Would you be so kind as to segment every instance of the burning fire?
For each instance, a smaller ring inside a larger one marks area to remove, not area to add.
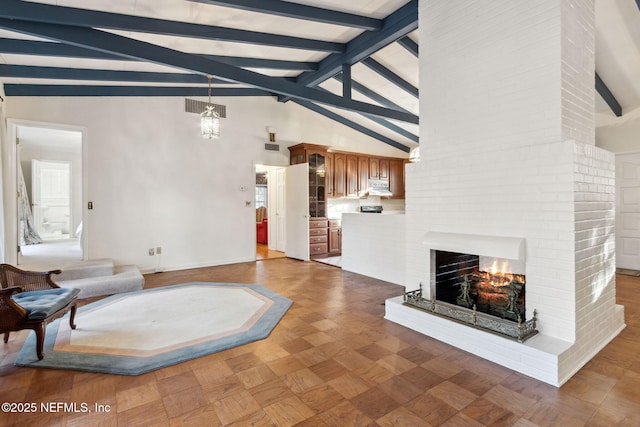
[[[488,271],[482,271],[477,274],[492,287],[503,287],[508,285],[515,280],[517,282],[524,283],[524,275],[513,274],[511,271],[508,260],[504,260],[499,268],[498,266],[498,259],[494,259],[492,264]]]

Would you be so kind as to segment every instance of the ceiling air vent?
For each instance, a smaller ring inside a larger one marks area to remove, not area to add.
[[[185,101],[185,112],[194,113],[200,114],[205,111],[207,106],[209,105],[213,106],[215,111],[219,114],[220,118],[226,118],[226,105],[215,104],[186,98]]]
[[[265,150],[268,151],[279,151],[279,144],[269,143],[265,143]]]

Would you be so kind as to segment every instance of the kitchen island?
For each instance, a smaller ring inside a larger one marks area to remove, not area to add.
[[[404,286],[405,282],[405,262],[406,258],[405,233],[405,218],[404,211],[383,211],[383,213],[366,213],[346,212],[342,213],[342,270],[349,271]]]

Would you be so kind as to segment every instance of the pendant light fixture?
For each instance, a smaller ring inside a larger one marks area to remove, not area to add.
[[[204,138],[211,139],[216,139],[220,137],[220,117],[218,113],[214,110],[214,107],[211,103],[211,82],[212,76],[208,74],[208,104],[205,111],[201,115],[201,133]]]

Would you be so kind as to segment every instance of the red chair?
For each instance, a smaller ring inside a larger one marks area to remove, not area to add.
[[[268,244],[268,218],[263,218],[261,222],[256,223],[256,237],[257,243],[266,244]]]

